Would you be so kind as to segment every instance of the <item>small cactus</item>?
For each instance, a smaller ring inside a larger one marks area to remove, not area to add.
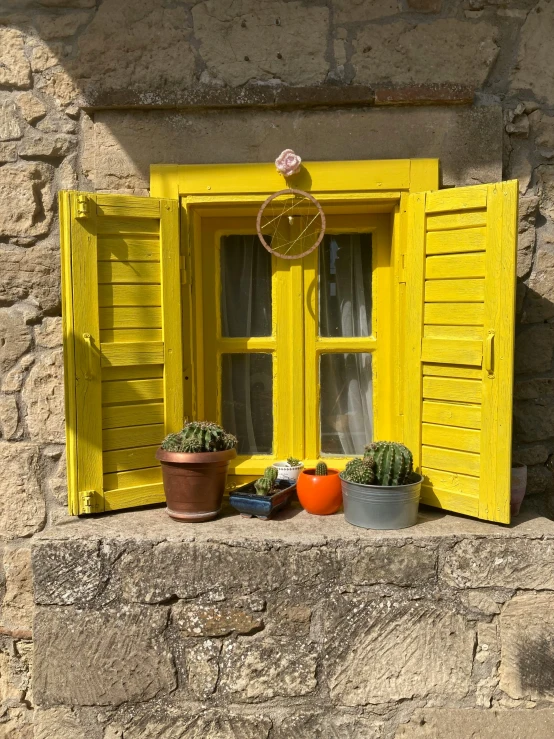
[[[236,437],[228,433],[221,427],[214,423],[206,421],[187,423],[181,431],[177,433],[172,433],[167,436],[162,443],[162,449],[172,452],[182,452],[193,453],[222,451],[230,449],[236,446],[237,441]]]
[[[366,446],[364,457],[366,459],[371,457],[375,464],[375,484],[383,486],[396,486],[403,485],[408,483],[413,472],[413,457],[410,451],[402,444],[394,442],[386,442],[374,442]]]
[[[300,460],[296,458],[291,456],[292,457],[288,457],[286,461],[289,466],[291,467],[295,467],[300,466],[301,462]]]
[[[255,483],[255,487],[257,495],[264,496],[270,495],[274,492],[274,488],[278,473],[275,468],[270,466],[265,469],[264,476],[258,479]]]
[[[315,475],[318,476],[327,476],[328,472],[328,468],[325,462],[319,462],[316,466],[315,471]]]
[[[264,477],[268,479],[269,479],[272,484],[276,481],[278,474],[278,470],[272,466],[268,466],[265,470],[264,473]]]
[[[355,458],[348,462],[341,476],[345,481],[361,484],[370,485],[374,483],[375,479],[375,464],[371,458]]]

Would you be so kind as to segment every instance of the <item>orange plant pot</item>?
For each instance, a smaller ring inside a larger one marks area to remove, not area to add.
[[[304,509],[310,513],[318,515],[327,515],[335,513],[341,508],[342,502],[342,495],[341,482],[339,477],[338,470],[328,469],[328,474],[325,476],[319,476],[315,475],[315,468],[303,470],[299,476],[297,483],[297,492],[299,500]]]

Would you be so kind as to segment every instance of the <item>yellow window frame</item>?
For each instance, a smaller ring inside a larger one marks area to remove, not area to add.
[[[353,342],[364,342],[364,347],[356,351],[375,351],[379,340],[378,365],[374,370],[374,393],[380,393],[374,420],[376,438],[404,439],[403,423],[405,364],[404,350],[406,233],[408,227],[406,213],[409,193],[438,189],[439,163],[437,159],[334,162],[308,162],[294,181],[294,186],[312,193],[324,205],[326,212],[344,220],[344,230],[349,218],[364,214],[375,214],[374,236],[381,247],[376,250],[381,255],[387,253],[382,244],[390,245],[389,259],[381,257],[375,267],[380,273],[374,303],[378,324],[371,338],[354,340],[317,338],[314,310],[302,317],[294,307],[293,295],[302,295],[315,278],[317,266],[316,252],[301,262],[292,262],[283,272],[283,282],[276,287],[292,297],[281,304],[290,315],[280,316],[290,327],[289,345],[299,349],[303,356],[296,356],[291,371],[306,378],[296,377],[295,387],[301,387],[303,397],[291,396],[289,374],[279,372],[274,389],[274,403],[285,404],[279,415],[290,419],[289,424],[280,422],[274,430],[275,458],[281,458],[293,450],[303,451],[302,457],[308,465],[315,461],[319,423],[317,365],[319,354],[328,351],[342,351]],[[202,280],[199,260],[206,232],[214,230],[206,225],[220,218],[252,216],[269,194],[283,188],[283,180],[272,164],[225,164],[221,165],[155,165],[151,167],[151,196],[180,199],[182,224],[181,257],[183,291],[184,396],[185,400],[184,415],[189,418],[204,418],[204,394],[205,368],[200,339],[204,324],[201,290],[194,290],[193,280]],[[236,481],[260,473],[272,457],[239,458],[233,468]],[[268,339],[225,339],[236,344],[235,351],[265,347]],[[298,404],[315,414],[312,423],[293,423]],[[342,469],[347,459],[340,458],[330,463]],[[304,366],[304,356],[316,359],[308,366]],[[304,294],[305,302],[314,298]]]

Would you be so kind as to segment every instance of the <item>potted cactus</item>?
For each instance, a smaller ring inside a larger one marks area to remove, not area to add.
[[[278,479],[283,479],[297,482],[299,476],[304,466],[302,462],[295,457],[289,456],[286,460],[276,462],[272,465],[278,471]]]
[[[325,462],[319,462],[315,468],[303,470],[298,478],[297,491],[299,500],[304,509],[310,513],[318,515],[327,515],[335,513],[340,509],[342,502],[341,482],[339,478],[338,470],[328,468]]]
[[[187,423],[180,432],[168,434],[155,454],[157,459],[161,462],[163,483],[167,502],[167,514],[177,520],[189,522],[199,522],[215,518],[220,511],[226,483],[229,461],[236,456],[237,439],[215,423],[204,421]]]
[[[257,517],[265,521],[289,503],[291,495],[295,488],[296,482],[286,479],[279,479],[277,469],[273,466],[266,468],[263,477],[238,488],[230,493],[230,504],[245,517]]]
[[[363,458],[355,458],[348,463],[340,476],[344,503],[345,517],[348,522],[357,526],[374,529],[397,529],[411,526],[416,523],[421,489],[422,477],[413,471],[413,458],[411,453],[404,445],[393,442],[373,442],[366,447]]]

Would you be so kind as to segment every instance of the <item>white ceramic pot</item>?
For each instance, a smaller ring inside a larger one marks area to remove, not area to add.
[[[273,464],[273,467],[277,469],[278,472],[277,479],[289,480],[290,481],[296,483],[301,472],[304,466],[301,462],[299,465],[292,467],[284,460],[282,461],[278,461]]]

